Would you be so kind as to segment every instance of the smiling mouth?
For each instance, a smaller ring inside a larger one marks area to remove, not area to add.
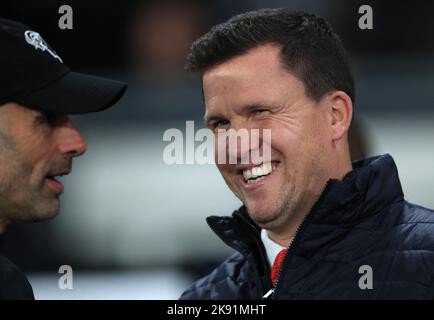
[[[266,177],[270,175],[277,167],[277,164],[268,162],[270,163],[264,163],[258,166],[253,167],[249,169],[246,169],[242,170],[243,177],[245,182],[248,184],[253,184],[258,182],[262,180]]]

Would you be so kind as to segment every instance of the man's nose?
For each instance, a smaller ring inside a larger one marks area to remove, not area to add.
[[[258,136],[259,129],[252,129],[246,122],[241,124],[232,126],[233,131],[229,135],[227,142],[227,152],[229,159],[232,159],[231,164],[235,159],[236,163],[250,163],[251,157],[251,151],[259,148],[259,134]]]
[[[61,130],[60,139],[59,150],[63,155],[72,157],[76,157],[80,156],[85,153],[87,149],[87,145],[85,140],[82,136],[79,131],[74,124],[69,118],[59,129]]]

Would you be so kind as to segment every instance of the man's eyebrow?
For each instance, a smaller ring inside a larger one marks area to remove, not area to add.
[[[260,102],[256,103],[254,103],[246,105],[241,108],[244,112],[248,112],[261,109],[265,109],[274,108],[274,105]]]
[[[279,106],[272,103],[256,102],[254,103],[250,103],[240,107],[238,111],[241,114],[248,114],[255,111],[259,110],[263,110],[263,109],[267,110],[279,108],[277,107]]]
[[[239,110],[243,113],[248,113],[256,110],[263,109],[273,109],[277,107],[278,106],[272,105],[274,104],[259,102],[255,102],[257,103],[251,103],[240,107]],[[214,120],[220,120],[224,117],[218,115],[218,114],[209,113],[208,115],[207,112],[204,116],[203,120],[205,125]]]

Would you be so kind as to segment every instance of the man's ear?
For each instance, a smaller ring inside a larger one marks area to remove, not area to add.
[[[353,106],[351,98],[345,92],[341,91],[332,91],[326,95],[325,99],[326,99],[327,110],[330,129],[332,130],[332,140],[340,140],[345,134],[348,130],[350,126],[352,118],[353,110]]]

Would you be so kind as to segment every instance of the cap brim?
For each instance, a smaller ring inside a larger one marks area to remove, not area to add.
[[[126,83],[73,72],[68,72],[66,75],[44,87],[25,96],[15,100],[16,102],[27,106],[31,108],[52,112],[57,112],[71,114],[80,114],[101,111],[108,108],[116,103],[123,95],[127,87]]]

